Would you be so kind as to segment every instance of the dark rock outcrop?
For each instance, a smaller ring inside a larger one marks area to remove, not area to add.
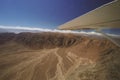
[[[0,45],[1,45],[13,40],[16,35],[17,34],[11,33],[0,33]]]
[[[63,47],[68,47],[74,45],[76,45],[78,42],[79,44],[79,42],[81,38],[80,36],[76,36],[72,34],[71,35],[67,34],[68,35],[61,33],[49,33],[45,32],[47,33],[21,33],[17,34],[11,33],[1,33],[0,36],[0,44],[3,44],[10,41],[14,41],[18,43],[25,45],[23,46],[28,46],[28,47],[36,49],[47,48]]]

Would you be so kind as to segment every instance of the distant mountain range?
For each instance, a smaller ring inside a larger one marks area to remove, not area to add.
[[[33,30],[27,30],[15,29],[4,29],[0,28],[0,33],[9,32],[17,33],[24,32],[39,32],[41,31]]]
[[[8,32],[10,32],[5,29],[0,28],[0,33]]]

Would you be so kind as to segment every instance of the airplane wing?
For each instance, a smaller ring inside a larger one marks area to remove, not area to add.
[[[100,7],[95,9],[96,10],[93,10],[85,14],[70,21],[59,26],[58,29],[65,30],[73,30],[88,29],[95,29],[96,31],[97,32],[103,34],[103,36],[104,36],[115,44],[120,47],[120,43],[118,42],[110,36],[103,32],[101,30],[105,28],[120,28],[120,0],[116,0],[112,2],[111,2]]]
[[[116,0],[114,1],[113,1],[100,7],[95,9],[96,10],[93,10],[85,14],[70,21],[62,25],[58,26],[58,29],[68,30],[72,30],[87,29],[102,28],[120,28],[120,0]]]

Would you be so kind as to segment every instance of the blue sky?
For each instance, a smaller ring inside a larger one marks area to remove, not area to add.
[[[36,27],[43,28],[54,29],[58,26],[77,17],[84,14],[85,13],[98,7],[102,5],[111,1],[113,0],[0,0],[0,25],[9,26],[23,26]]]

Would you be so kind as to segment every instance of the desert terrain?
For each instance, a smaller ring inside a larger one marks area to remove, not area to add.
[[[67,33],[55,33],[49,32],[33,33],[25,32],[17,34],[13,33],[0,33],[0,80],[120,80],[120,47],[117,46],[110,41],[103,37],[99,35],[90,36],[77,34]]]

